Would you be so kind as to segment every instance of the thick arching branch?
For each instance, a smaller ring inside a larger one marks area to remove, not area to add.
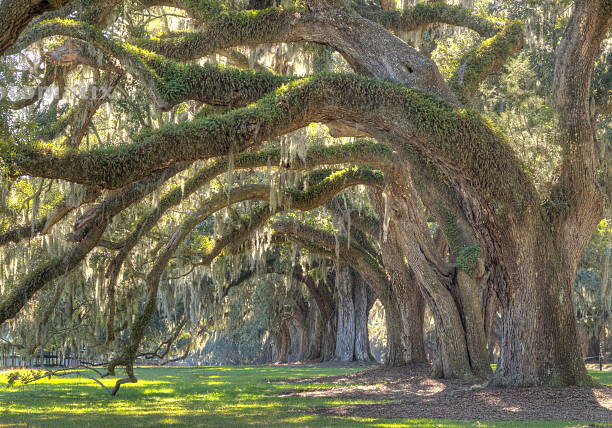
[[[475,95],[481,84],[488,76],[497,71],[506,63],[508,59],[522,48],[524,43],[524,37],[521,22],[512,22],[504,25],[500,31],[477,46],[473,49],[469,51],[461,58],[459,66],[451,77],[450,82],[452,88],[459,93],[464,102],[469,102],[470,98]]]
[[[270,8],[253,13],[249,11],[229,11],[212,18],[202,30],[191,32],[180,32],[167,34],[162,38],[139,39],[134,43],[142,48],[179,61],[187,61],[213,54],[218,51],[240,46],[248,46],[268,43],[283,42],[303,41],[303,37],[307,37],[305,25],[312,20],[312,14],[301,8],[289,9]]]
[[[432,157],[446,168],[456,171],[478,188],[483,196],[522,209],[536,202],[537,196],[532,184],[503,137],[478,114],[468,110],[457,110],[446,104],[412,90],[386,82],[350,75],[320,75],[298,80],[272,93],[253,105],[224,114],[168,126],[141,135],[135,143],[118,148],[62,153],[51,153],[41,148],[17,144],[8,144],[2,158],[10,170],[34,176],[63,179],[110,188],[118,187],[176,162],[197,160],[238,152],[261,145],[266,140],[292,131],[312,122],[324,122],[340,119],[350,121],[384,141],[388,141],[401,149],[407,144],[418,144],[428,157]],[[514,189],[518,186],[526,190],[519,200]],[[505,171],[503,176],[493,171]]]
[[[305,211],[310,210],[322,205],[346,188],[359,184],[377,186],[384,186],[384,180],[381,173],[364,168],[349,168],[337,172],[327,177],[305,191],[286,190],[274,207],[266,203],[252,213],[248,221],[218,239],[205,253],[202,258],[202,264],[209,264],[229,246],[236,249],[243,243],[258,229],[277,213],[292,209]],[[269,199],[270,193],[268,193],[265,200]]]
[[[375,22],[392,31],[401,31],[408,32],[423,29],[433,24],[445,24],[468,28],[473,30],[483,37],[492,37],[498,30],[497,26],[486,18],[476,15],[469,9],[459,6],[445,4],[444,2],[426,2],[407,7],[402,10],[395,10],[365,11],[361,12],[363,16]]]
[[[199,58],[229,47],[264,42],[294,42],[305,41],[323,44],[333,47],[345,58],[357,73],[368,76],[383,78],[436,95],[456,105],[457,100],[444,81],[435,63],[395,36],[378,24],[354,12],[343,9],[329,8],[320,11],[288,10],[270,8],[253,13],[252,11],[219,13],[208,22],[208,31],[185,34],[169,43],[167,39],[138,42],[145,48],[162,53],[166,56],[186,60]],[[225,28],[228,30],[218,32],[217,28]],[[393,50],[397,55],[389,55]]]

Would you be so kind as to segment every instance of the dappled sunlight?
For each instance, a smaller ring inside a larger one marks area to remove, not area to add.
[[[355,427],[464,427],[468,426],[495,427],[531,426],[535,427],[560,426],[547,423],[516,425],[506,422],[481,422],[477,425],[468,422],[424,419],[379,419],[337,415],[312,414],[313,410],[335,408],[348,410],[356,406],[381,405],[392,403],[389,399],[374,396],[330,396],[311,394],[302,395],[303,391],[324,391],[340,387],[368,388],[358,383],[351,385],[292,383],[284,383],[283,380],[331,375],[342,376],[355,371],[354,369],[331,369],[279,367],[251,367],[149,368],[137,368],[138,382],[122,389],[117,397],[110,397],[101,388],[85,378],[52,378],[33,384],[0,389],[0,401],[4,404],[0,410],[0,428],[22,426],[78,428],[102,423],[106,426],[222,426],[323,427],[332,426]],[[426,395],[445,388],[437,381],[417,383]],[[112,384],[114,379],[105,379],[105,384]],[[509,412],[520,411],[507,406]],[[387,387],[385,383],[376,387]]]

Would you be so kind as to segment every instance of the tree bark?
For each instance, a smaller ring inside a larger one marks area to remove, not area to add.
[[[275,337],[276,338],[277,352],[277,363],[287,363],[289,359],[289,355],[291,348],[291,339],[288,322],[287,320],[283,320],[279,326],[279,330]]]
[[[349,266],[343,263],[338,263],[336,270],[337,310],[337,331],[335,351],[335,359],[339,361],[353,361],[355,349],[355,309],[353,299],[353,280]]]
[[[390,299],[387,303],[383,305],[385,309],[385,319],[387,335],[387,354],[385,362],[386,365],[395,367],[407,365],[411,362],[409,353],[405,346],[404,339],[402,317],[396,302]]]
[[[368,315],[369,311],[368,302],[368,294],[367,285],[356,272],[352,272],[354,284],[354,297],[355,319],[355,334],[354,357],[355,361],[370,361],[369,346],[368,323]]]
[[[0,12],[0,54],[5,51],[13,45],[23,30],[30,22],[34,18],[46,12],[58,9],[68,3],[70,0],[58,0],[54,1],[40,0],[6,0],[2,5]]]
[[[497,232],[490,230],[489,234],[495,237],[504,282],[500,284],[503,314],[503,329],[500,360],[492,384],[502,386],[561,385],[592,384],[581,357],[574,310],[573,289],[578,261],[597,223],[601,218],[605,201],[611,190],[608,172],[603,168],[599,179],[600,155],[595,137],[589,102],[592,71],[601,43],[612,23],[612,6],[608,0],[576,0],[566,31],[557,51],[553,88],[553,96],[559,112],[559,142],[563,150],[560,178],[551,192],[549,203],[545,210],[538,207],[522,213],[521,220],[506,224],[496,222]],[[499,232],[501,225],[505,226],[506,233]]]
[[[337,319],[335,316],[325,321],[323,325],[323,329],[321,351],[321,361],[330,361],[334,360],[336,354],[335,352],[337,332]]]
[[[409,268],[404,261],[395,235],[391,233],[383,243],[381,250],[384,264],[389,273],[391,283],[392,301],[386,306],[390,306],[391,310],[387,315],[387,324],[388,337],[392,338],[389,344],[396,349],[389,349],[389,358],[387,363],[391,365],[398,365],[427,362],[427,357],[425,352],[423,326],[424,316],[424,301],[417,283]],[[389,336],[390,328],[394,330],[393,334]],[[396,335],[400,335],[401,340],[395,337]]]
[[[488,377],[492,374],[487,349],[487,344],[483,314],[484,312],[481,303],[480,289],[482,288],[477,279],[462,270],[458,270],[455,279],[457,293],[463,321],[470,362],[473,372],[480,377]]]
[[[502,298],[503,317],[501,353],[497,369],[492,384],[496,386],[573,385],[578,384],[587,385],[593,383],[586,371],[579,348],[579,341],[575,316],[573,289],[575,274],[575,264],[566,257],[551,234],[550,229],[538,232],[536,227],[525,228],[526,233],[536,237],[520,243],[515,264],[506,263],[508,283],[507,288],[512,294],[505,293]]]
[[[473,374],[470,364],[465,332],[461,315],[460,308],[449,289],[452,282],[452,274],[433,268],[429,258],[423,255],[424,239],[429,239],[424,232],[415,229],[414,224],[396,217],[401,211],[406,215],[407,202],[403,202],[393,206],[394,218],[390,219],[389,231],[397,236],[403,253],[407,259],[417,280],[428,297],[428,301],[436,323],[436,331],[441,355],[442,377],[447,378],[472,378]]]

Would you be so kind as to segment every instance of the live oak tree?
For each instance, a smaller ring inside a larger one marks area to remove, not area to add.
[[[80,210],[67,246],[47,260],[30,255],[32,266],[14,272],[0,302],[0,323],[15,319],[26,305],[58,279],[79,268],[99,246],[112,252],[106,273],[106,343],[113,344],[118,325],[116,282],[137,247],[158,228],[157,245],[134,293],[146,298],[108,362],[109,373],[125,365],[129,381],[135,381],[132,368],[157,308],[161,281],[169,264],[197,227],[219,211],[249,200],[263,201],[244,209],[198,252],[196,265],[206,265],[241,245],[279,212],[316,209],[350,186],[370,185],[381,234],[360,231],[367,237],[340,244],[341,251],[354,251],[348,257],[405,335],[394,339],[406,362],[422,361],[422,299],[426,301],[434,316],[438,341],[436,372],[445,377],[489,376],[486,338],[494,312],[502,312],[501,355],[491,384],[505,386],[590,384],[578,347],[573,290],[578,263],[610,195],[607,147],[596,140],[596,117],[610,107],[591,100],[591,78],[600,47],[612,24],[612,6],[608,0],[576,0],[555,56],[553,87],[561,161],[551,189],[542,193],[511,146],[511,140],[478,110],[477,96],[482,83],[524,46],[522,22],[485,17],[461,7],[433,1],[395,11],[390,5],[354,4],[316,0],[252,10],[237,5],[205,0],[169,0],[122,4],[118,1],[30,2],[13,1],[2,3],[0,51],[9,60],[34,45],[42,47],[47,66],[40,87],[51,81],[63,89],[68,74],[86,68],[113,90],[141,97],[124,96],[122,107],[140,122],[137,132],[116,134],[114,144],[90,144],[93,122],[107,95],[76,103],[65,113],[53,102],[45,111],[53,120],[48,130],[21,126],[19,115],[9,113],[42,104],[38,96],[3,106],[0,161],[7,181],[38,180],[37,205],[47,183],[57,180],[78,184],[82,191],[50,204],[43,217],[7,229],[0,239],[2,244],[46,234],[75,210]],[[441,24],[469,28],[480,37],[443,76],[426,49],[417,50],[395,34],[433,29]],[[316,73],[298,76],[269,69],[234,48],[304,43],[318,46]],[[366,137],[372,140],[326,146],[312,142],[306,152],[288,159],[274,141],[313,123],[326,124],[334,137]],[[179,9],[195,23],[189,29],[152,36],[129,25],[130,18],[142,17],[142,11],[161,6]],[[309,172],[297,183],[228,182],[223,190],[210,183],[218,176],[234,169],[279,167]],[[276,221],[269,226],[302,243],[312,230]],[[122,234],[115,230],[123,211],[142,207],[137,220]],[[190,210],[179,221],[159,224],[167,213],[179,206]],[[353,73],[336,73],[329,63],[334,54],[340,56]],[[198,60],[214,55],[225,56],[236,68]],[[147,209],[137,204],[164,188],[156,206]],[[333,254],[329,240],[319,234],[318,251]],[[45,39],[61,37],[60,45],[44,45]],[[436,234],[430,232],[428,222],[440,226]],[[197,110],[196,114],[184,114],[185,105]],[[281,319],[279,334],[287,336]],[[144,97],[155,107],[141,105]],[[178,177],[190,177],[180,185]]]

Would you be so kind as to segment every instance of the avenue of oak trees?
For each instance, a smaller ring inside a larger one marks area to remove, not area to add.
[[[0,52],[4,60],[0,74],[4,88],[37,87],[28,96],[0,101],[0,167],[2,174],[0,325],[4,342],[34,356],[52,342],[74,350],[85,346],[113,375],[120,366],[128,375],[116,384],[136,381],[132,368],[137,359],[187,355],[199,339],[223,328],[230,313],[235,321],[250,315],[266,316],[276,359],[286,362],[293,345],[300,360],[372,360],[368,339],[368,312],[377,299],[384,309],[387,328],[387,365],[431,362],[434,376],[450,378],[482,378],[497,386],[591,384],[580,349],[573,293],[578,264],[606,208],[611,193],[609,144],[597,137],[597,120],[610,113],[609,99],[592,93],[592,73],[612,23],[612,3],[608,0],[574,0],[554,53],[551,101],[555,110],[554,143],[560,157],[550,184],[543,189],[514,150],[511,140],[482,111],[477,99],[485,80],[501,70],[525,46],[524,22],[479,14],[471,8],[436,1],[398,8],[388,2],[309,0],[293,4],[262,1],[170,0],[38,1],[6,0],[0,3]],[[443,74],[424,43],[408,43],[411,34],[434,36],[441,26],[466,29],[474,41]],[[426,354],[424,332],[426,310],[435,322],[435,350]],[[228,306],[231,296],[254,280],[268,283],[267,291],[248,292]],[[490,367],[493,330],[498,331],[500,353],[495,374]],[[86,82],[89,96],[68,96],[68,88],[77,81]],[[297,71],[290,63],[299,56],[304,67]],[[60,93],[52,97],[44,90],[53,87]],[[162,32],[148,31],[150,21]]]

